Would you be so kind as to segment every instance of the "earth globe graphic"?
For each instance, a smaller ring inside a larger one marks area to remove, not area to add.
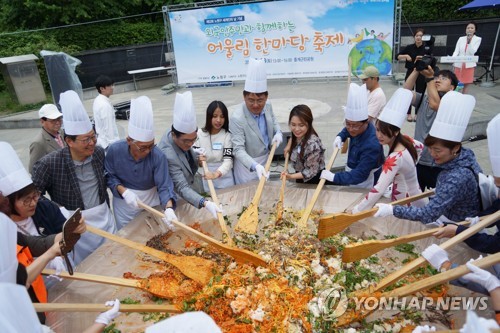
[[[369,66],[375,66],[379,71],[381,75],[385,75],[389,74],[391,70],[392,50],[390,46],[384,41],[376,39],[364,39],[353,47],[349,53],[349,57],[351,60],[351,73],[357,76],[360,75],[365,68]]]

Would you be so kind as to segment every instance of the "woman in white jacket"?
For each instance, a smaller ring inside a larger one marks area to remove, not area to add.
[[[475,22],[468,22],[466,29],[466,36],[463,36],[458,39],[453,55],[454,56],[472,56],[476,53],[480,46],[481,42],[481,38],[475,35],[477,27]],[[457,62],[453,64],[455,73],[459,81],[464,84],[463,92],[465,95],[468,91],[470,85],[474,80],[474,73],[476,65],[476,62]]]

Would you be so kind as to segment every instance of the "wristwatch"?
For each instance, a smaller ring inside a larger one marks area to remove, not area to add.
[[[434,77],[426,77],[425,80],[426,83],[428,83],[432,81],[434,81]]]

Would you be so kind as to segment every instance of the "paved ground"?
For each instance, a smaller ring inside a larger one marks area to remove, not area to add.
[[[346,80],[325,80],[303,81],[293,84],[289,81],[272,81],[268,83],[269,96],[283,131],[288,131],[287,121],[290,109],[297,104],[308,104],[314,112],[314,126],[327,148],[327,157],[332,153],[332,141],[343,126],[343,114],[342,107],[345,103],[347,94],[347,87]],[[119,85],[115,89],[115,94],[110,97],[113,103],[124,101],[143,95],[150,97],[152,101],[155,115],[155,122],[156,140],[159,141],[164,132],[172,125],[172,115],[175,93],[166,95],[158,88],[124,92],[124,88]],[[475,86],[471,87],[471,94],[475,96],[477,101],[475,110],[471,119],[468,131],[472,135],[485,133],[487,121],[494,117],[500,111],[500,85],[490,88]],[[239,83],[231,87],[192,88],[197,115],[198,125],[203,127],[206,107],[213,99],[222,100],[231,109],[242,101],[243,83]],[[27,168],[29,158],[29,143],[40,129],[34,128],[17,128],[0,130],[0,140],[10,142]],[[473,149],[485,173],[491,173],[486,139],[474,142],[464,142],[465,146]],[[11,116],[0,118],[0,128],[14,121],[18,122],[17,126],[23,127],[32,125],[37,118],[37,110]],[[388,99],[398,87],[393,81],[387,79],[380,82]],[[404,122],[403,133],[413,136],[415,123]],[[127,120],[116,120],[124,135],[127,128]],[[85,106],[91,115],[93,98],[84,101]],[[344,165],[346,156],[338,156],[334,166]],[[281,167],[275,165],[274,168],[277,172]],[[183,92],[188,89],[179,89],[178,92]]]

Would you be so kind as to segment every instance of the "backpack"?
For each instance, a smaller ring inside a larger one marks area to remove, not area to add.
[[[498,197],[498,189],[494,181],[493,176],[484,174],[480,172],[476,174],[471,167],[467,168],[472,171],[475,177],[478,184],[478,190],[480,197],[480,211],[483,211],[489,208]]]

